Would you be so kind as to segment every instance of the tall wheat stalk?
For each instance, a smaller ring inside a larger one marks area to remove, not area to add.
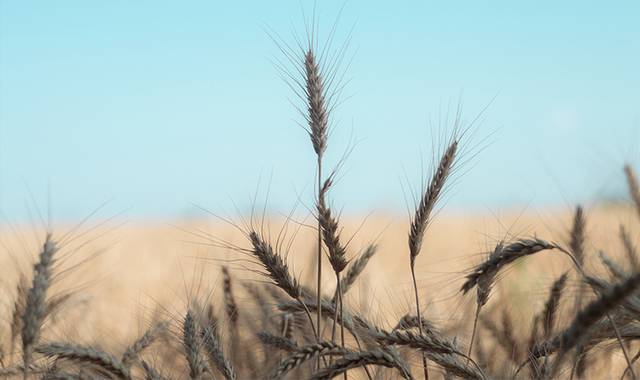
[[[410,266],[413,284],[416,306],[416,312],[419,320],[422,318],[421,313],[419,297],[415,272],[415,261],[421,250],[424,234],[431,218],[431,214],[442,192],[446,181],[450,175],[455,161],[458,144],[458,140],[454,138],[443,154],[426,190],[423,194],[420,202],[416,210],[410,227],[410,231],[408,240],[410,255]],[[426,356],[423,354],[422,359],[425,379],[429,379]],[[422,323],[417,326],[422,335]]]

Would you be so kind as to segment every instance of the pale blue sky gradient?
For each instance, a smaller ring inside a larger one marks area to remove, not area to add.
[[[302,32],[302,13],[299,1],[258,2],[174,1],[0,1],[0,207],[5,219],[20,220],[28,216],[29,190],[44,208],[49,187],[55,219],[81,218],[107,199],[111,211],[126,209],[130,218],[174,218],[194,213],[194,203],[216,211],[233,209],[231,200],[246,208],[257,184],[270,188],[270,207],[287,212],[299,197],[308,203],[313,181],[314,157],[306,134],[294,123],[299,118],[289,100],[294,98],[272,64],[280,53],[263,29],[268,26],[292,42],[292,25]],[[353,29],[345,103],[339,108],[327,158],[333,163],[342,155],[351,136],[358,141],[331,198],[345,212],[405,209],[404,180],[418,190],[422,163],[430,161],[433,136],[428,122],[462,98],[465,119],[469,120],[490,103],[476,132],[476,143],[486,138],[490,142],[457,180],[447,199],[450,209],[484,211],[514,207],[543,207],[620,196],[623,189],[622,162],[640,163],[640,3],[542,2],[378,2],[347,0],[336,37],[339,42]],[[343,1],[320,1],[318,8],[321,32],[327,32]],[[301,2],[308,12],[313,2]]]

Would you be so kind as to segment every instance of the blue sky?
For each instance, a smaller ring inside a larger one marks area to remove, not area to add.
[[[196,213],[193,203],[216,211],[247,207],[258,183],[272,208],[287,211],[300,199],[307,204],[312,189],[314,158],[307,136],[296,124],[295,98],[271,62],[281,54],[263,29],[267,26],[292,43],[294,27],[303,32],[302,7],[309,13],[314,3],[302,1],[258,2],[71,1],[41,2],[4,0],[0,2],[0,208],[6,220],[26,219],[32,198],[45,209],[50,195],[51,208],[56,219],[75,219],[85,215],[107,200],[109,213],[124,210],[130,218],[173,218]],[[483,211],[517,207],[541,207],[591,201],[623,194],[621,166],[626,160],[640,166],[640,5],[636,2],[602,4],[579,2],[376,2],[351,0],[318,2],[321,41],[344,3],[336,40],[344,40],[353,26],[344,102],[337,111],[327,159],[329,165],[339,160],[352,138],[357,142],[332,195],[333,203],[346,212],[404,209],[407,189],[417,191],[431,154],[435,123],[462,99],[464,119],[471,120],[489,104],[476,131],[475,143],[488,142],[461,172],[447,198],[450,209]]]

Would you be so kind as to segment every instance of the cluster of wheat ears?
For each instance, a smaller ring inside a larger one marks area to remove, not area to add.
[[[340,221],[327,199],[336,172],[323,173],[323,158],[327,147],[332,105],[330,88],[339,82],[331,68],[341,58],[326,60],[312,39],[298,54],[287,48],[282,49],[287,59],[297,65],[291,84],[306,105],[301,110],[317,161],[317,186],[313,212],[317,221],[317,241],[311,242],[317,254],[314,271],[317,285],[314,289],[303,286],[291,271],[279,244],[273,244],[263,228],[244,227],[247,245],[231,247],[251,259],[268,283],[242,283],[247,302],[238,304],[229,267],[222,267],[226,329],[223,334],[211,300],[205,303],[192,300],[179,321],[158,321],[118,356],[94,346],[40,339],[50,314],[64,305],[66,294],[50,295],[58,249],[54,235],[47,234],[30,282],[25,277],[18,283],[10,326],[11,355],[2,355],[0,377],[44,378],[49,379],[130,378],[165,379],[171,374],[194,379],[304,378],[327,379],[339,376],[358,378],[463,378],[467,379],[587,377],[595,359],[589,356],[596,346],[608,345],[607,352],[620,352],[625,359],[624,372],[615,376],[636,378],[634,363],[640,355],[632,352],[632,342],[640,337],[640,260],[627,230],[621,226],[620,235],[628,261],[625,266],[600,252],[600,259],[610,272],[607,278],[585,271],[585,213],[577,206],[569,240],[566,245],[532,237],[499,242],[481,263],[470,269],[459,292],[461,296],[475,290],[476,304],[470,329],[447,329],[434,325],[422,308],[416,282],[416,263],[437,203],[458,162],[464,135],[456,125],[416,206],[409,228],[407,254],[393,253],[405,258],[415,294],[415,306],[393,326],[378,326],[367,316],[344,307],[343,300],[378,249],[373,244],[355,258],[341,235]],[[555,250],[571,261],[574,273],[563,273],[550,287],[544,309],[533,316],[527,333],[516,332],[506,313],[496,320],[494,313],[482,315],[500,273],[519,259],[547,250]],[[640,219],[640,188],[632,166],[623,167],[632,201]],[[559,302],[573,302],[575,311],[561,325],[558,321]],[[575,276],[581,287],[568,301],[565,288],[569,276]],[[335,287],[326,290],[322,266],[327,263],[335,278]],[[150,361],[144,351],[155,343],[165,355]],[[492,334],[492,345],[482,341],[480,332]]]

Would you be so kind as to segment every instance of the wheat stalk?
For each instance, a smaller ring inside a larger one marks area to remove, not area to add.
[[[445,184],[451,173],[455,162],[458,145],[458,140],[454,139],[444,152],[426,190],[422,196],[420,202],[415,211],[413,219],[410,226],[410,231],[408,239],[410,258],[410,266],[414,290],[417,316],[421,319],[421,312],[415,272],[415,261],[421,250],[425,232],[430,220],[432,212],[444,188]],[[424,376],[425,380],[429,378],[427,362],[423,355],[423,362]],[[422,329],[421,324],[418,329]]]

